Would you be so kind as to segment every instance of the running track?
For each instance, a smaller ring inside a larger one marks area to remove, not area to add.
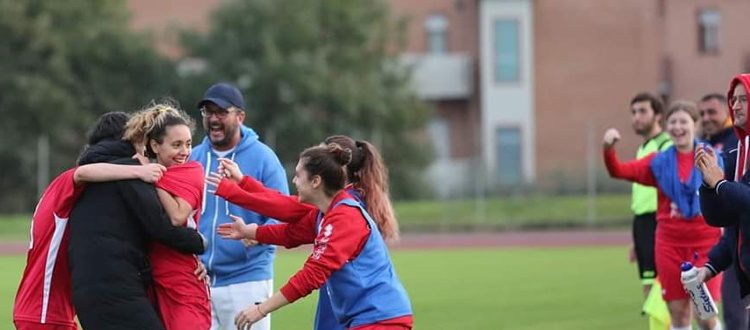
[[[394,249],[439,249],[472,248],[535,247],[601,246],[616,246],[629,245],[631,241],[630,232],[624,231],[575,230],[577,231],[540,231],[469,233],[404,234]],[[28,247],[27,242],[11,241],[9,242],[0,242],[0,255],[17,255],[24,254]]]

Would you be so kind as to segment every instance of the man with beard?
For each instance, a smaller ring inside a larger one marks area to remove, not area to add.
[[[709,266],[714,267],[717,272],[723,270],[723,278],[721,288],[723,318],[727,329],[748,329],[748,313],[740,297],[738,283],[738,278],[732,261],[734,253],[732,246],[735,246],[736,229],[732,226],[724,230],[720,243],[715,246],[709,254]],[[726,157],[731,157],[728,153],[734,153],[738,142],[729,113],[726,97],[717,93],[713,93],[704,96],[701,100],[699,107],[704,138],[708,141],[715,150],[722,151],[725,158],[725,164],[731,165]]]
[[[635,258],[639,269],[639,274],[643,288],[644,296],[648,296],[657,274],[655,265],[654,248],[656,224],[657,192],[655,188],[632,183],[631,208],[634,214],[632,229]],[[663,105],[656,97],[648,93],[639,93],[631,100],[630,105],[632,126],[636,134],[640,135],[645,141],[639,146],[636,156],[637,160],[652,153],[667,149],[672,143],[667,133],[663,131],[660,123],[662,118]]]
[[[211,288],[212,329],[235,329],[234,318],[249,304],[263,301],[272,295],[273,279],[272,265],[275,254],[275,247],[270,245],[258,245],[247,247],[237,241],[223,239],[215,232],[218,225],[225,223],[234,223],[229,214],[239,216],[248,224],[253,223],[260,225],[274,223],[276,221],[228,202],[210,191],[205,191],[203,206],[198,230],[207,238],[208,246],[201,259],[208,271]],[[267,187],[288,194],[288,185],[285,171],[275,153],[266,145],[259,141],[258,135],[250,128],[243,125],[246,107],[244,99],[238,88],[228,83],[217,83],[209,88],[198,105],[206,135],[203,141],[192,150],[191,159],[198,161],[204,166],[207,177],[210,172],[218,172],[219,159],[226,158],[233,160],[238,164],[243,174],[251,176]],[[253,330],[270,330],[270,317],[266,317],[252,326]]]

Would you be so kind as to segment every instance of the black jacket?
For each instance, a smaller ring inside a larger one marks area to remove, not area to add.
[[[709,253],[708,267],[719,273],[731,266],[736,267],[740,289],[742,298],[750,294],[750,274],[742,271],[743,268],[750,271],[750,184],[750,172],[745,173],[740,182],[731,181],[734,177],[737,154],[736,149],[729,152],[723,153],[725,168],[725,176],[726,180],[714,189],[710,189],[704,185],[699,189],[701,210],[707,223],[712,226],[719,227],[724,227],[725,231],[720,241]],[[740,248],[740,258],[737,254],[739,238],[744,242]]]
[[[714,149],[722,152],[726,153],[733,149],[737,148],[738,140],[735,132],[733,127],[728,127],[719,132],[719,133],[709,137],[706,139],[711,145]]]
[[[74,302],[82,327],[93,329],[162,329],[161,322],[147,295],[146,284],[150,279],[147,257],[149,243],[154,239],[187,253],[200,254],[204,249],[204,241],[195,230],[184,227],[173,227],[162,208],[154,187],[139,180],[123,180],[108,182],[87,184],[71,213],[69,224],[70,230],[69,256]],[[127,164],[138,164],[129,157],[135,152],[129,144],[119,141],[106,140],[90,147],[78,162],[82,164],[106,161]]]

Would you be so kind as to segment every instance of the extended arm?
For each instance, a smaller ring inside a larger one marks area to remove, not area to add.
[[[251,210],[264,216],[273,218],[283,222],[292,223],[302,220],[317,210],[314,206],[303,204],[296,199],[296,197],[284,195],[276,191],[252,193],[243,190],[235,183],[230,180],[224,179],[219,182],[217,177],[213,175],[207,179],[208,185],[214,187],[218,184],[215,194],[235,204],[247,209]]]

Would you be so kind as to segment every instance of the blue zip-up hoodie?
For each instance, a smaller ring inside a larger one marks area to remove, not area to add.
[[[255,223],[259,225],[276,223],[276,221],[230,203],[206,190],[204,194],[203,207],[198,229],[207,238],[207,248],[201,259],[208,271],[211,281],[211,286],[223,286],[251,281],[269,280],[273,278],[273,262],[276,250],[274,246],[262,244],[247,248],[239,241],[221,238],[215,231],[219,224],[231,222],[229,214],[239,216],[247,223]],[[251,128],[241,125],[241,141],[232,152],[225,156],[238,164],[243,174],[251,176],[268,187],[286,194],[289,193],[286,173],[277,156],[267,145],[258,140],[258,136]],[[206,177],[211,172],[216,172],[218,166],[217,155],[211,147],[210,141],[207,136],[200,145],[194,148],[190,158],[199,162],[204,166]]]

